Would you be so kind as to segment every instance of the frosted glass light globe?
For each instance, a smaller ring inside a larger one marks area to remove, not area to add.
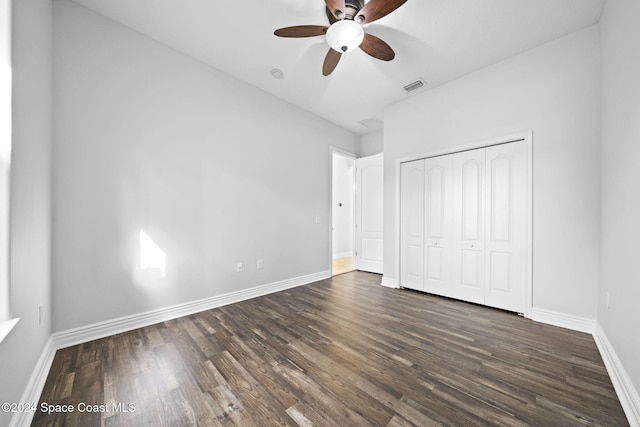
[[[326,40],[330,47],[339,52],[342,53],[350,52],[360,46],[364,38],[364,31],[361,25],[352,20],[347,19],[338,21],[330,26],[326,33]]]

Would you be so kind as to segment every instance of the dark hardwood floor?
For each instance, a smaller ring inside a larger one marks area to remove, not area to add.
[[[48,405],[72,405],[74,413],[63,407],[45,406],[54,413],[36,412],[32,426],[314,426],[421,426],[444,425],[564,426],[585,425],[618,426],[628,425],[592,336],[533,322],[510,313],[406,290],[394,290],[379,286],[380,276],[354,271],[327,280],[60,350],[56,355],[40,401]]]

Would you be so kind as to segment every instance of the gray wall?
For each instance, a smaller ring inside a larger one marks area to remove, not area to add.
[[[533,307],[595,320],[597,312],[599,201],[600,80],[599,31],[597,27],[591,27],[430,90],[388,108],[385,113],[384,141],[385,153],[385,177],[384,272],[385,280],[397,280],[396,255],[396,163],[398,159],[483,141],[526,130],[533,130],[533,230]]]
[[[13,0],[12,66],[13,74],[13,132],[11,194],[11,302],[13,316],[22,318],[15,328],[0,345],[0,402],[19,402],[34,368],[51,333],[51,285],[50,252],[51,238],[50,186],[51,114],[51,2],[39,0]],[[0,425],[5,426],[9,424],[12,413],[0,412]],[[44,308],[43,324],[39,324],[38,308],[41,304]]]
[[[329,143],[349,151],[375,154],[385,141],[385,260],[395,260],[395,160],[528,129],[534,130],[534,306],[598,320],[637,389],[640,385],[640,341],[632,326],[640,322],[635,305],[640,296],[635,269],[640,223],[640,203],[636,193],[640,175],[635,163],[640,156],[636,118],[640,116],[640,59],[639,3],[631,0],[608,1],[600,27],[584,30],[419,95],[387,109],[384,132],[358,137],[67,1],[55,1],[55,68],[54,243],[51,254],[51,2],[39,0],[16,0],[13,13],[13,135],[11,252],[12,310],[22,320],[0,346],[0,401],[18,402],[52,330],[52,309],[57,331],[265,283],[329,269]],[[137,274],[138,232],[143,227],[168,254],[167,279],[150,279]],[[385,276],[395,280],[397,272],[394,261],[385,262]],[[0,425],[8,425],[11,414],[0,412]],[[264,270],[255,271],[255,258],[264,258]],[[244,261],[245,272],[235,274],[235,262]],[[38,324],[38,306],[44,306],[43,324]],[[55,297],[51,300],[52,255]],[[600,75],[600,30],[602,43],[602,81]]]
[[[640,282],[638,271],[640,231],[640,197],[639,193],[640,171],[638,164],[640,157],[640,82],[638,78],[640,74],[640,26],[637,21],[640,14],[640,2],[633,0],[607,1],[601,22],[603,83],[602,88],[602,199],[600,284],[598,312],[598,321],[633,383],[636,390],[640,391],[640,335],[636,327],[640,324],[638,305],[640,299]],[[607,308],[607,292],[610,302]]]
[[[382,129],[378,131],[372,132],[361,136],[360,145],[360,157],[365,157],[381,153],[384,151],[384,133]]]
[[[359,152],[358,136],[284,102],[69,1],[54,1],[54,223],[54,330],[59,331],[287,279],[330,270],[330,145],[352,152]],[[154,280],[139,273],[138,230],[143,229],[167,254],[167,278]],[[236,262],[244,263],[244,271],[236,274]],[[256,259],[263,259],[264,269],[256,270]]]

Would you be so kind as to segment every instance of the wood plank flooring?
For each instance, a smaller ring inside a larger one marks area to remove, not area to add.
[[[331,279],[135,330],[57,351],[40,402],[49,405],[72,405],[74,412],[35,413],[32,426],[375,426],[464,426],[487,425],[512,426],[624,426],[628,424],[591,335],[532,322],[514,314],[411,291],[380,287],[380,276],[354,271]]]

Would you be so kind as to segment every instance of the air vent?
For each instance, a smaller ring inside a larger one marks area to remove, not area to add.
[[[405,86],[404,85],[404,90],[408,93],[416,90],[424,86],[425,84],[423,80],[419,79],[418,80]]]

